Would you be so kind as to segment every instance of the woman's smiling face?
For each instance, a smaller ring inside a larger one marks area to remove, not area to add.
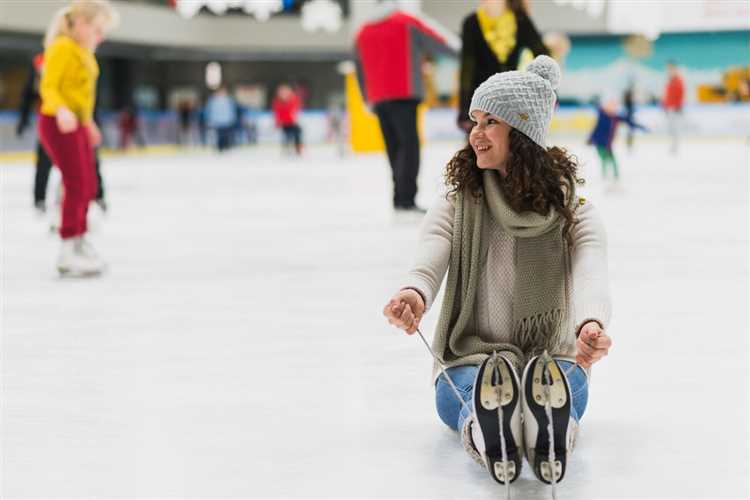
[[[470,132],[469,141],[477,157],[477,166],[482,169],[494,169],[499,171],[502,176],[506,175],[505,166],[509,150],[509,134],[511,127],[506,123],[496,116],[482,111],[476,110],[471,115],[476,124]]]

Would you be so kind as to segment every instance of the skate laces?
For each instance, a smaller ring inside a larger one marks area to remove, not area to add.
[[[498,413],[497,411],[501,445],[501,456],[503,467],[504,480],[507,500],[511,500],[510,483],[508,472],[508,461],[507,448],[504,433],[504,411],[502,403],[501,373],[497,363],[501,361],[496,352],[493,352],[492,358],[494,375],[496,375],[496,381],[495,388],[498,407]],[[491,473],[495,474],[494,469]]]
[[[564,371],[566,378],[574,371],[576,367],[580,367],[582,369],[584,368],[576,361],[568,370]],[[593,348],[593,345],[591,343],[592,339],[595,343],[596,340],[599,336],[598,332],[593,338],[594,339],[590,338],[588,342],[586,342],[588,346]],[[588,377],[585,377],[585,382],[587,386],[588,384]],[[547,354],[548,356],[548,354],[545,350],[545,354]]]
[[[538,357],[543,364],[543,376],[546,383],[543,386],[545,401],[544,409],[547,420],[547,428],[549,441],[548,462],[549,466],[551,495],[553,500],[557,500],[557,491],[556,462],[551,400],[552,377],[548,364],[555,361],[546,350]],[[492,355],[493,372],[496,377],[495,391],[498,403],[498,420],[501,444],[501,456],[503,464],[503,472],[505,477],[506,495],[507,499],[511,500],[510,483],[508,475],[508,457],[503,424],[502,391],[500,382],[501,378],[500,370],[497,364],[501,357],[495,351]],[[467,405],[450,376],[447,373],[444,361],[438,357],[418,327],[416,331],[437,365],[459,402],[471,412],[471,408]],[[574,369],[581,366],[576,362],[571,368],[562,372],[566,378]],[[586,378],[586,384],[588,384],[588,378]]]
[[[465,407],[471,414],[471,410],[461,396],[460,393],[451,378],[447,373],[443,360],[438,357],[433,350],[429,344],[426,340],[421,331],[417,328],[417,332],[422,341],[438,365],[439,369],[453,391],[456,397],[463,407]]]
[[[548,459],[550,478],[551,495],[553,500],[557,500],[556,491],[556,485],[557,481],[556,474],[556,461],[554,445],[554,429],[552,417],[551,396],[551,386],[552,382],[549,367],[549,363],[555,362],[546,350],[540,357],[543,364],[543,376],[546,383],[543,387],[545,398],[545,412],[548,422],[547,426],[549,442]]]
[[[511,500],[510,485],[508,470],[508,463],[507,448],[504,434],[503,423],[502,390],[500,382],[501,378],[500,370],[498,366],[500,359],[496,352],[493,352],[492,359],[492,368],[496,379],[495,389],[498,406],[498,418],[501,446],[501,456],[507,500]],[[447,373],[443,360],[438,357],[424,337],[421,331],[417,327],[416,331],[424,344],[437,364],[440,370],[462,406],[466,408],[471,415],[472,411],[468,406],[461,396],[457,388],[451,378]],[[493,466],[484,456],[488,469]],[[490,470],[491,474],[495,474],[495,470]]]

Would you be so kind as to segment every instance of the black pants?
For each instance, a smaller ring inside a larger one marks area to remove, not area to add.
[[[46,199],[46,194],[50,172],[52,167],[52,162],[40,141],[38,140],[36,154],[36,166],[34,184],[34,203],[44,202]],[[104,198],[104,188],[100,168],[100,162],[97,147],[95,150],[95,168],[97,179],[97,190],[96,199],[100,200]]]
[[[232,145],[232,140],[233,126],[229,126],[225,127],[216,127],[217,141],[217,147],[218,151],[222,152],[228,150]]]
[[[287,147],[291,144],[293,144],[297,154],[300,154],[302,149],[302,129],[297,123],[289,125],[285,125],[282,127],[283,139],[283,146]]]
[[[94,149],[95,169],[96,174],[97,178],[97,191],[95,199],[98,200],[104,200],[104,191],[103,180],[101,175],[100,164],[99,151],[98,147]]]
[[[393,204],[396,208],[409,208],[415,206],[415,198],[417,191],[417,179],[420,161],[420,147],[417,126],[417,110],[418,100],[395,100],[379,102],[375,107],[384,139],[391,168],[394,186]]]
[[[34,203],[44,202],[46,198],[46,194],[49,176],[52,165],[51,161],[40,141],[38,141],[36,151],[36,164],[34,184]]]

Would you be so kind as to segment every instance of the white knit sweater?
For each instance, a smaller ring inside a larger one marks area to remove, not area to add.
[[[606,249],[606,235],[603,224],[594,206],[586,202],[575,211],[578,222],[571,231],[574,244],[571,250],[571,275],[568,302],[569,332],[563,352],[553,354],[574,358],[576,353],[575,340],[580,327],[589,320],[597,320],[605,329],[609,322],[611,309],[608,280]],[[510,334],[512,327],[512,295],[514,279],[515,242],[492,217],[483,218],[482,236],[480,255],[482,260],[474,311],[475,324],[474,329],[483,340],[490,342],[511,342]],[[455,209],[455,197],[441,194],[426,215],[420,230],[416,262],[405,281],[403,288],[413,288],[419,291],[425,300],[428,311],[431,307],[442,283],[450,261],[452,231]]]

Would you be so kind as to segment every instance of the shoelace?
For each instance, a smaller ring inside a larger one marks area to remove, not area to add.
[[[550,386],[551,388],[551,377],[547,363],[554,360],[546,351],[542,354],[543,368],[543,374],[546,382],[544,386],[545,400],[545,411],[548,421],[549,448],[548,461],[550,468],[551,481],[550,483],[552,500],[557,500],[556,489],[556,473],[554,443],[554,429],[552,417]],[[506,495],[507,499],[511,500],[510,485],[507,468],[507,449],[504,437],[503,420],[503,411],[501,401],[501,393],[500,384],[495,385],[498,404],[498,414],[501,443],[501,453],[505,478]],[[439,369],[460,403],[471,413],[471,410],[461,396],[451,377],[447,373],[444,362],[436,355],[418,327],[416,331],[429,352],[438,365]],[[497,353],[493,352],[494,363],[493,368],[499,382],[500,373],[496,363]],[[574,369],[581,366],[577,362],[563,374],[567,377]],[[586,385],[589,379],[586,378]]]
[[[506,496],[507,500],[511,500],[510,485],[508,470],[508,463],[507,448],[504,433],[504,412],[502,404],[502,392],[500,383],[500,371],[497,364],[499,359],[497,353],[493,351],[493,369],[496,375],[498,383],[495,385],[496,395],[498,406],[498,420],[501,444],[501,458],[503,462],[503,470],[505,481]],[[494,469],[492,472],[494,475]]]
[[[580,365],[576,361],[573,366],[571,366],[568,370],[564,372],[566,377],[567,378],[574,370],[577,367],[584,368]],[[588,341],[587,344],[588,346],[593,348],[592,344],[591,346],[591,341],[597,341],[595,340],[599,337],[598,333],[593,339],[589,339],[589,343]],[[585,378],[585,383],[588,384],[588,377]]]
[[[545,411],[548,421],[548,433],[549,441],[548,462],[551,479],[550,483],[552,499],[557,500],[556,491],[556,460],[554,446],[554,429],[552,417],[551,398],[550,386],[552,382],[548,364],[554,361],[545,349],[541,357],[543,364],[543,375],[545,379],[546,385],[544,385],[545,403]]]
[[[501,388],[499,382],[495,387],[498,406],[498,415],[501,445],[501,457],[503,464],[506,494],[507,500],[511,500],[510,483],[508,480],[508,466],[507,449],[504,435],[503,422],[503,411],[501,401]],[[444,362],[435,353],[425,338],[421,331],[417,328],[416,332],[418,333],[420,338],[437,364],[442,374],[445,378],[461,405],[468,410],[471,415],[472,411],[463,399],[451,378],[447,373]],[[497,377],[498,383],[500,379],[500,372],[497,363],[498,357],[496,352],[493,352],[493,370]],[[495,474],[493,469],[490,473]]]
[[[445,378],[449,385],[452,389],[459,402],[471,413],[471,410],[461,396],[460,393],[451,378],[447,373],[444,363],[434,352],[429,344],[426,340],[421,331],[417,328],[417,332],[422,341],[438,365],[442,374]]]

